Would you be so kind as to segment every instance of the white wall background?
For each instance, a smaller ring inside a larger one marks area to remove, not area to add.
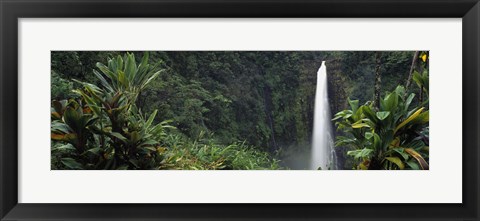
[[[25,18],[19,20],[19,121],[19,203],[202,203],[285,203],[290,202],[317,203],[462,203],[462,184],[461,162],[462,146],[462,86],[461,19],[37,19]],[[50,171],[50,50],[430,50],[430,171]],[[448,132],[443,118],[448,115],[456,117],[448,119]],[[443,105],[447,100],[452,108],[447,108]]]

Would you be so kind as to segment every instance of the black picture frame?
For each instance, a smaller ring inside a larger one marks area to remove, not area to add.
[[[101,0],[0,0],[1,30],[0,45],[1,56],[0,63],[1,70],[0,77],[0,152],[1,156],[0,169],[0,214],[1,220],[178,220],[336,220],[479,220],[479,140],[479,103],[480,3],[476,0],[276,0],[141,0],[121,0],[117,1]],[[463,70],[462,76],[463,126],[463,172],[463,203],[459,204],[22,204],[18,203],[18,74],[18,18],[46,18],[62,18],[85,17],[91,18],[176,17],[212,17],[216,18],[235,17],[364,17],[381,18],[394,17],[419,18],[430,17],[434,18],[453,17],[462,18]]]

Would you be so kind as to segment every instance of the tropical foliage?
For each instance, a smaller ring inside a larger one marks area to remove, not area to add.
[[[335,146],[347,146],[351,148],[346,154],[358,161],[356,169],[412,169],[416,170],[420,169],[425,170],[429,170],[429,122],[428,99],[420,103],[416,106],[411,105],[417,95],[406,92],[404,86],[398,86],[393,92],[387,92],[377,107],[373,102],[369,101],[359,107],[359,100],[347,100],[351,108],[338,112],[333,119],[336,123],[338,130],[347,135],[345,136],[337,136]],[[428,71],[425,69],[421,75],[415,71],[413,79],[421,90],[421,93],[425,93],[428,97]]]
[[[361,51],[342,52],[292,51],[176,51],[154,52],[78,51],[53,51],[51,55],[52,65],[51,113],[52,169],[297,169],[305,169],[309,167],[317,70],[322,60],[327,60],[330,107],[335,116],[337,144],[336,153],[340,169],[427,169],[429,160],[428,155],[428,52],[421,52],[411,76],[413,86],[408,89],[397,85],[405,85],[412,62],[413,52],[383,52],[380,58],[375,52]],[[371,102],[374,92],[375,70],[379,70],[382,78],[381,91],[381,101],[378,105]]]
[[[74,91],[80,98],[52,102],[51,123],[51,138],[54,143],[52,150],[52,166],[57,169],[209,169],[260,169],[269,167],[278,168],[278,164],[265,153],[259,153],[241,143],[237,143],[226,146],[216,145],[211,139],[207,145],[201,138],[191,142],[186,142],[180,137],[167,132],[176,129],[169,125],[170,121],[154,122],[158,110],[146,116],[135,104],[140,93],[154,79],[163,71],[148,63],[148,53],[145,53],[140,63],[136,63],[134,54],[127,54],[109,59],[107,65],[97,63],[98,70],[93,71],[100,83],[100,87],[90,83],[74,80],[83,87]]]

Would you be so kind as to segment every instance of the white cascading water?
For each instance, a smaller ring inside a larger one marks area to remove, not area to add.
[[[330,108],[328,98],[328,92],[327,75],[325,61],[323,61],[317,73],[317,81],[315,97],[314,116],[311,158],[311,162],[310,169],[316,170],[320,168],[323,170],[331,169],[335,169],[334,154],[332,134],[331,117]]]

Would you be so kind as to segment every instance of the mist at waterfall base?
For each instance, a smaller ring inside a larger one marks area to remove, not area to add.
[[[292,169],[309,170],[333,170],[338,169],[335,155],[336,156],[334,148],[334,132],[332,127],[331,114],[328,93],[328,87],[327,72],[324,60],[317,72],[317,79],[314,104],[313,123],[311,143],[307,144],[303,147],[289,147],[286,149],[297,150],[297,151],[293,153],[287,158],[283,159],[283,163]]]

